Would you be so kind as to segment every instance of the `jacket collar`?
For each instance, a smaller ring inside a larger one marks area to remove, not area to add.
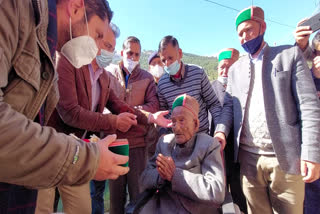
[[[89,106],[91,106],[92,100],[92,87],[91,83],[89,67],[88,66],[90,65],[85,65],[87,66],[82,66],[80,69],[80,70],[83,75],[86,89],[88,98]],[[91,110],[91,107],[90,108]]]
[[[32,1],[36,23],[36,32],[38,39],[38,43],[44,53],[47,55],[50,60],[52,64],[52,66],[54,65],[50,52],[47,41],[47,31],[49,19],[48,18],[48,1],[46,0],[32,0]]]
[[[135,76],[139,73],[140,69],[140,62],[134,69],[131,74],[131,76]],[[126,72],[126,70],[123,64],[123,62],[122,60],[119,64],[119,66],[121,70]]]

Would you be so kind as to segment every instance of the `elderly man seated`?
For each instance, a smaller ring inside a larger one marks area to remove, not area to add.
[[[173,125],[173,134],[169,134],[164,136],[159,139],[155,153],[148,163],[147,167],[141,175],[140,185],[142,190],[159,188],[159,190],[147,204],[143,208],[140,213],[154,213],[156,209],[158,212],[167,214],[172,213],[190,213],[195,214],[218,213],[217,208],[222,204],[225,194],[225,187],[224,170],[220,146],[220,143],[214,141],[209,135],[202,133],[197,133],[199,126],[198,114],[199,112],[199,105],[196,99],[188,95],[184,94],[176,98],[173,104],[171,117]]]

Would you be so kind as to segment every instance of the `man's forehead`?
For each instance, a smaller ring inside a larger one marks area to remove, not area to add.
[[[160,56],[158,56],[154,57],[151,61],[150,64],[155,64],[161,61],[160,58]]]
[[[170,51],[170,53],[177,52],[178,52],[179,49],[178,46],[175,46],[175,48],[172,44],[168,44],[165,48],[162,48],[164,49],[160,51],[160,55],[164,55],[169,53]]]
[[[240,24],[239,25],[237,29],[238,32],[247,28],[258,28],[260,25],[261,24],[256,21],[252,20],[248,20],[246,21],[245,21]]]
[[[174,108],[171,115],[171,118],[179,117],[194,118],[194,116],[191,112],[191,111],[186,108],[182,106],[178,106]]]
[[[125,49],[123,50],[128,51],[129,51],[133,52],[138,51],[139,54],[140,52],[140,50],[141,48],[139,44],[135,42],[128,42]]]

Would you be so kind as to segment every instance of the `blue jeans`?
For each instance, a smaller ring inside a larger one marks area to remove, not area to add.
[[[104,214],[104,198],[105,182],[107,181],[101,181],[91,180],[90,183],[90,191],[92,202],[92,214]]]
[[[311,183],[306,183],[305,186],[305,192],[304,209],[304,214],[314,214],[319,213],[320,205],[319,206],[320,190],[320,179],[317,180]]]

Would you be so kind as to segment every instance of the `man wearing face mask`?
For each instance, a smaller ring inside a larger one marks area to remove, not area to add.
[[[207,75],[201,67],[194,65],[190,65],[182,63],[182,51],[179,46],[177,39],[172,36],[166,36],[160,41],[159,48],[160,59],[164,65],[165,74],[160,78],[158,85],[158,95],[161,110],[165,110],[172,109],[172,104],[176,96],[185,93],[197,99],[200,106],[199,118],[200,124],[198,132],[210,133],[209,132],[208,110],[209,110],[216,125],[218,122],[221,109],[220,103],[209,82]]]
[[[241,188],[240,181],[240,173],[239,164],[234,162],[234,154],[233,137],[232,133],[229,135],[227,140],[228,142],[224,151],[226,168],[227,184],[230,189],[234,203],[236,203],[243,212],[247,213],[246,205],[246,201]],[[218,79],[212,82],[212,87],[217,96],[222,108],[223,106],[225,93],[228,81],[228,75],[229,69],[239,58],[239,51],[233,48],[225,48],[220,51],[218,58]],[[210,135],[214,135],[214,129],[215,125],[213,119],[211,123]]]
[[[160,59],[160,55],[159,55],[158,51],[154,51],[149,57],[148,59],[149,71],[153,76],[156,84],[158,84],[159,80],[164,73],[164,67]]]
[[[118,166],[127,162],[129,157],[117,155],[106,149],[110,143],[115,140],[116,136],[110,136],[94,144],[87,144],[64,134],[57,133],[53,128],[45,127],[58,100],[57,79],[53,62],[55,50],[61,51],[64,44],[70,40],[70,23],[77,28],[79,35],[88,35],[87,26],[85,20],[85,7],[89,19],[89,14],[95,14],[99,11],[111,10],[105,0],[59,0],[55,1],[29,0],[24,1],[10,0],[1,0],[0,5],[0,69],[0,127],[2,131],[0,145],[0,171],[6,173],[0,173],[0,181],[5,183],[0,183],[0,213],[34,213],[36,203],[37,191],[30,188],[47,188],[62,184],[67,185],[80,185],[94,178],[98,180],[113,179],[128,172],[129,168]],[[91,30],[95,33],[94,38],[100,37],[100,25]],[[151,123],[156,119],[154,115],[150,115]],[[90,40],[86,38],[86,44],[90,44]]]
[[[248,213],[279,213],[288,214],[303,213],[304,189],[304,182],[311,182],[319,178],[320,172],[320,105],[314,84],[310,84],[312,77],[301,52],[297,46],[285,46],[269,47],[263,38],[266,30],[266,24],[264,20],[264,12],[260,7],[252,6],[241,11],[236,18],[236,28],[240,42],[243,47],[248,54],[242,57],[229,69],[228,82],[220,123],[217,125],[215,137],[225,146],[225,136],[229,133],[233,119],[234,135],[235,160],[239,161],[242,186],[247,201]]]
[[[123,60],[116,66],[109,70],[116,78],[122,87],[118,87],[116,93],[120,99],[124,101],[132,107],[153,113],[159,110],[159,104],[156,92],[156,87],[152,75],[146,71],[140,68],[139,63],[141,52],[141,45],[139,39],[133,36],[130,36],[124,41],[121,53]],[[126,133],[117,133],[119,137],[122,136],[128,139],[129,143],[129,155],[130,159],[129,164],[130,171],[127,175],[121,176],[117,179],[113,181],[109,180],[110,198],[110,214],[124,213],[124,209],[126,202],[126,187],[128,186],[130,201],[134,201],[139,193],[139,188],[138,183],[139,177],[144,169],[146,164],[146,146],[148,143],[145,138],[150,127],[140,124],[131,129]]]
[[[37,191],[30,188],[48,188],[59,184],[74,185],[79,185],[87,182],[93,178],[100,179],[115,178],[128,172],[128,168],[117,166],[128,161],[127,157],[116,155],[105,148],[116,138],[111,136],[95,144],[87,144],[64,134],[57,133],[53,128],[45,127],[58,100],[57,87],[57,76],[54,70],[54,54],[56,49],[60,50],[65,43],[70,40],[70,33],[69,26],[70,20],[79,30],[86,29],[84,6],[86,6],[88,16],[96,11],[95,5],[100,5],[102,10],[110,9],[105,0],[69,0],[45,1],[39,0],[31,1],[1,0],[0,5],[0,70],[0,127],[2,131],[0,143],[0,181],[5,183],[0,183],[0,213],[34,213],[36,203]],[[87,35],[87,31],[82,31],[79,35]],[[87,37],[86,41],[90,42]]]
[[[112,100],[112,96],[102,93],[107,91],[104,87],[108,86],[108,79],[103,76],[104,70],[102,69],[112,62],[113,53],[115,46],[115,39],[107,21],[110,18],[102,16],[99,20],[94,16],[88,18],[88,29],[93,29],[94,25],[102,24],[106,27],[101,31],[104,35],[102,39],[95,38],[101,53],[88,65],[82,66],[78,69],[71,68],[79,66],[75,64],[84,62],[72,60],[69,53],[64,52],[62,47],[62,53],[57,53],[57,71],[59,75],[59,79],[58,84],[60,92],[60,99],[56,110],[51,117],[48,124],[57,130],[68,134],[72,133],[76,135],[80,138],[88,138],[91,136],[86,132],[105,130],[111,129],[106,127],[110,125],[106,122],[111,119],[98,114],[92,114],[92,112],[102,113],[105,103],[105,96]],[[89,183],[77,186],[72,186],[62,185],[58,187],[62,200],[65,213],[91,213],[91,205],[90,200]],[[52,202],[54,198],[54,189],[46,189],[40,190],[37,205],[36,214],[52,212]],[[135,115],[128,113],[123,113],[124,117],[120,114],[115,122],[119,124],[118,130],[122,128],[127,129],[127,124],[136,124]],[[79,49],[79,44],[69,46],[70,54],[74,46]],[[99,117],[102,117],[106,125],[99,123]],[[91,92],[88,97],[83,91]],[[102,23],[98,23],[101,20],[107,20]],[[72,123],[69,119],[70,115],[72,118]],[[126,126],[121,125],[121,123],[126,123]],[[108,42],[111,36],[112,42]],[[88,103],[91,99],[93,104]],[[82,124],[87,123],[86,127]],[[72,106],[71,109],[66,106]],[[81,56],[84,58],[85,54]],[[92,44],[96,47],[95,43]]]

